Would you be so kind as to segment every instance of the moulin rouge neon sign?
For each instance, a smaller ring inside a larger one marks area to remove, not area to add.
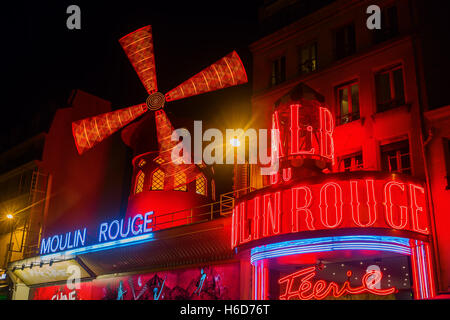
[[[316,101],[302,100],[302,103],[291,104],[277,109],[272,115],[272,128],[280,130],[280,139],[277,147],[279,159],[289,159],[304,158],[323,159],[331,163],[334,159],[334,144],[333,139],[334,125],[333,116],[325,104],[322,104]]]
[[[377,173],[360,173],[356,176],[343,173],[330,175],[323,181],[316,182],[312,179],[308,181],[293,183],[265,188],[243,199],[237,203],[233,211],[232,226],[232,248],[251,241],[282,234],[331,229],[348,228],[380,228],[410,231],[428,235],[429,229],[426,208],[425,190],[420,183],[416,183],[396,176],[385,177]],[[283,178],[290,179],[290,175],[285,168],[282,174]]]
[[[357,287],[351,287],[349,280],[346,280],[341,287],[335,282],[330,282],[328,283],[324,280],[318,280],[314,282],[312,280],[316,275],[316,267],[312,266],[298,271],[279,279],[278,283],[284,288],[284,292],[279,297],[280,300],[288,300],[292,299],[309,300],[314,299],[321,300],[331,295],[336,298],[338,298],[344,295],[353,295],[367,293],[382,296],[386,296],[394,293],[398,290],[394,287],[385,289],[378,288],[382,278],[382,273],[377,270],[370,270],[362,277],[361,286]],[[347,274],[348,279],[352,275],[352,271],[348,270]]]

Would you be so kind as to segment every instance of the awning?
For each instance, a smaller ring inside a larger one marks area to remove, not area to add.
[[[35,285],[45,283],[59,282],[67,279],[70,274],[62,275],[68,266],[66,264],[78,264],[82,269],[82,277],[93,277],[121,273],[140,272],[181,267],[196,264],[209,264],[226,260],[232,260],[234,256],[231,246],[231,217],[223,217],[213,220],[154,232],[154,240],[139,244],[80,254],[74,256],[66,257],[62,260],[55,259],[50,267],[47,260],[42,266],[40,256],[10,263],[9,269],[27,285]],[[40,268],[48,277],[37,276],[43,272],[37,272]],[[29,268],[29,261],[33,261],[33,269]],[[57,273],[58,277],[51,276]],[[25,266],[22,271],[22,264]]]

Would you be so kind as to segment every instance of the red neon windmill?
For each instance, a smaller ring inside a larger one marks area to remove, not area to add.
[[[186,164],[176,165],[171,162],[171,150],[177,143],[170,140],[173,131],[173,127],[163,109],[166,101],[172,101],[245,83],[247,82],[247,75],[238,54],[234,51],[211,65],[165,94],[159,93],[157,87],[152,30],[151,26],[146,26],[123,37],[119,41],[149,95],[144,103],[73,122],[72,130],[78,152],[82,154],[96,145],[149,110],[155,112],[156,129],[160,156],[165,160],[166,166],[165,170],[168,175],[181,170],[185,171],[187,176],[194,171],[195,166]]]

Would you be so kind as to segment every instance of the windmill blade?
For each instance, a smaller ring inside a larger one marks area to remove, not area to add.
[[[174,129],[165,112],[162,109],[155,112],[156,129],[157,133],[157,138],[159,145],[159,154],[163,161],[160,165],[165,174],[166,178],[171,176],[173,183],[165,184],[164,190],[170,190],[177,186],[175,176],[179,174],[184,174],[186,183],[193,181],[200,172],[195,164],[185,164],[183,163],[179,164],[172,162],[172,149],[180,142],[171,140],[172,133]]]
[[[146,26],[135,31],[121,38],[119,42],[124,50],[149,95],[152,93],[157,91],[156,72],[155,65],[153,41],[152,30],[151,26]]]
[[[159,151],[160,155],[166,163],[172,162],[171,153],[172,155],[172,149],[179,143],[176,141],[172,141],[171,138],[174,129],[172,125],[165,112],[161,109],[155,112],[155,120],[156,124],[157,138],[159,146]]]
[[[211,65],[170,91],[165,95],[166,101],[172,101],[204,93],[209,92],[236,85],[242,84],[247,82],[247,76],[243,65],[240,58],[234,50],[233,52],[224,57]]]
[[[72,123],[72,131],[76,146],[79,154],[82,154],[115,132],[140,116],[148,110],[147,105],[145,103],[141,104],[91,117],[76,121]]]

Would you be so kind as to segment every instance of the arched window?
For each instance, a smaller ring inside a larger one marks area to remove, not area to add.
[[[207,184],[206,177],[202,174],[201,174],[196,177],[196,193],[199,194],[206,196],[206,188]]]
[[[158,169],[154,171],[152,175],[152,183],[151,190],[163,190],[164,188],[164,180],[165,176],[164,172],[160,169]]]
[[[141,171],[140,170],[136,177],[135,184],[134,194],[137,194],[143,191],[144,187],[145,174]]]
[[[177,172],[174,177],[174,190],[177,191],[185,191],[187,190],[186,181],[186,174],[182,172]]]
[[[146,163],[147,162],[143,159],[141,159],[138,164],[138,166],[142,168]]]

